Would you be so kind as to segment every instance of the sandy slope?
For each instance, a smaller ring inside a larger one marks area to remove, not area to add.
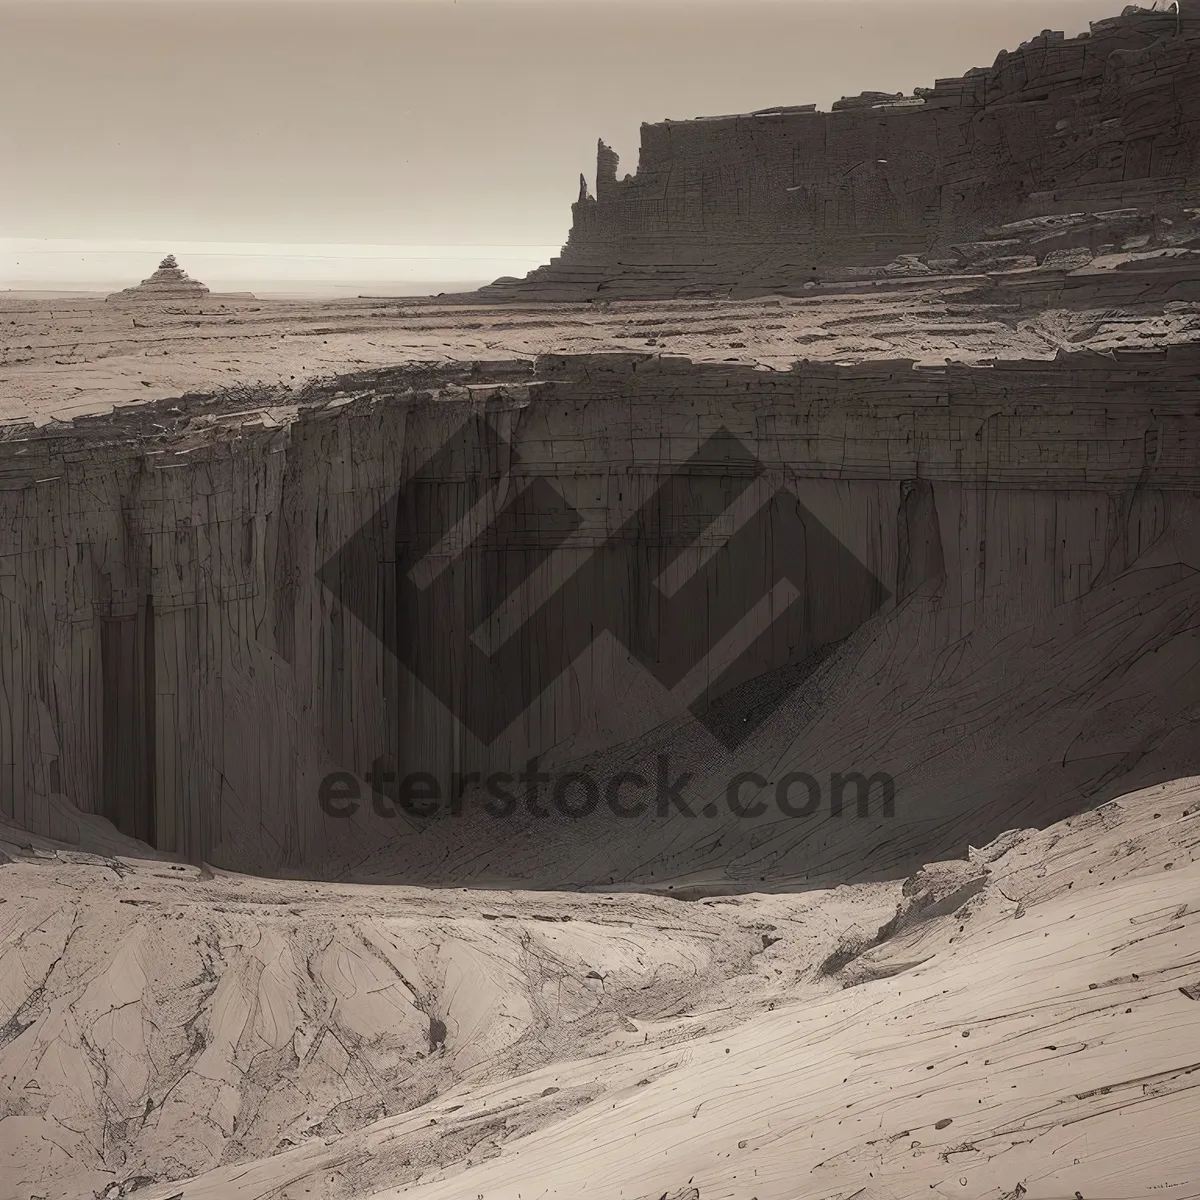
[[[970,861],[935,865],[906,881],[799,894],[712,897],[689,903],[648,895],[478,892],[318,885],[220,875],[166,862],[19,847],[26,837],[9,830],[0,874],[0,1096],[0,1196],[200,1198],[409,1196],[431,1200],[572,1197],[726,1200],[921,1196],[1200,1197],[1200,1003],[1180,989],[1200,989],[1200,780],[1185,780],[1137,793],[1044,831],[1005,836]]]

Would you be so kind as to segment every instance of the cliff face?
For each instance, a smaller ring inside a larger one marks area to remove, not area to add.
[[[388,369],[295,394],[265,390],[145,405],[0,441],[3,637],[0,647],[0,795],[6,816],[41,834],[81,841],[97,816],[163,850],[240,869],[447,882],[490,879],[550,884],[863,878],[888,873],[1020,823],[1041,823],[1137,785],[1194,771],[1200,511],[1195,492],[1197,351],[1186,345],[1165,352],[915,369],[908,362],[764,370],[633,356],[547,356],[530,363]],[[665,755],[681,803],[622,817],[605,804],[572,814],[589,783],[550,802],[565,774],[584,772],[602,796],[622,771],[654,783]],[[548,773],[541,816],[524,804],[494,816],[484,779],[492,772],[520,773],[535,755]],[[807,815],[779,811],[777,785],[800,772],[820,781],[819,806]],[[861,814],[852,787],[839,814],[832,774],[892,777],[891,803],[878,788]],[[739,817],[726,802],[731,777],[753,775],[734,800],[766,809]],[[441,805],[407,804],[433,787]]]
[[[1129,12],[1072,41],[1048,34],[983,70],[912,97],[859,96],[826,114],[800,110],[646,127],[638,175],[625,180],[602,145],[594,199],[582,187],[570,243],[559,263],[493,291],[513,297],[808,288],[815,276],[842,282],[756,305],[693,301],[554,313],[448,306],[125,313],[106,305],[103,319],[10,317],[0,392],[0,435],[0,812],[37,834],[112,846],[123,838],[237,869],[436,883],[729,885],[839,881],[893,874],[1021,823],[1046,823],[1119,792],[1197,770],[1200,541],[1196,196],[1200,26],[1184,13]]]
[[[485,295],[569,298],[784,291],[857,274],[950,272],[1050,265],[1121,247],[1170,247],[1189,240],[1187,209],[1200,201],[1200,6],[1184,0],[1179,13],[1130,9],[1073,39],[1048,30],[985,68],[894,98],[875,93],[843,100],[828,113],[802,108],[643,125],[637,172],[618,180],[616,155],[600,143],[595,193],[574,203],[572,230],[560,257],[520,281],[497,281]]]

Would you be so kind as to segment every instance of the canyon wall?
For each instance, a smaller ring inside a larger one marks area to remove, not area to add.
[[[985,67],[900,97],[871,93],[840,101],[827,113],[799,105],[751,114],[643,124],[637,173],[618,179],[616,154],[600,143],[594,196],[581,193],[562,255],[521,280],[502,279],[482,292],[490,298],[568,299],[783,291],[875,271],[943,272],[1037,266],[1073,253],[1100,254],[1127,245],[1168,247],[1190,238],[1187,209],[1200,203],[1200,5],[1181,0],[1180,11],[1127,10],[1072,39],[1049,30]]]
[[[10,427],[0,445],[0,608],[0,800],[4,816],[34,832],[83,843],[98,818],[162,850],[242,870],[428,881],[517,880],[544,885],[849,878],[885,875],[1019,823],[1049,822],[1111,793],[1198,769],[1200,503],[1193,487],[1200,429],[1194,396],[1200,351],[1189,347],[934,369],[902,361],[846,366],[799,364],[790,371],[617,354],[374,371],[293,392],[252,389],[159,402],[38,429]],[[602,793],[621,771],[653,780],[665,754],[683,805],[621,818],[605,806],[574,814],[541,793],[549,812],[490,813],[481,775],[521,772],[533,756],[553,778],[584,771]],[[895,793],[858,809],[851,789],[840,813],[829,789],[811,814],[730,812],[727,781],[747,772],[746,803],[794,773],[890,775]],[[443,804],[405,804],[393,780],[428,775]]]

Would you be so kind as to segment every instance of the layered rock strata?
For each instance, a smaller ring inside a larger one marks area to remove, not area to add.
[[[784,292],[841,279],[1085,265],[1091,257],[1122,252],[1171,256],[1199,244],[1191,212],[1200,202],[1200,8],[1191,0],[1165,11],[1130,8],[1073,39],[1049,30],[984,67],[899,97],[875,92],[841,100],[827,113],[797,105],[749,114],[643,124],[637,173],[618,179],[616,154],[600,142],[594,197],[581,192],[563,254],[520,281],[506,278],[483,290],[485,296],[566,299]]]
[[[0,796],[7,817],[37,832],[80,841],[87,813],[163,850],[242,869],[445,882],[486,879],[564,885],[696,880],[707,886],[870,877],[893,872],[1014,825],[1050,821],[1112,793],[1195,769],[1200,547],[1194,345],[1159,352],[1061,355],[1056,361],[914,368],[911,363],[799,364],[787,372],[626,354],[385,369],[294,392],[263,389],[164,401],[32,431],[0,443],[4,639],[0,651]],[[653,779],[665,754],[693,818],[654,808],[622,820],[603,806],[577,819],[554,806],[493,817],[475,773],[520,772],[534,755],[553,774],[585,770],[602,791],[623,770]],[[894,803],[831,800],[796,820],[771,800],[782,777],[889,774]],[[684,671],[732,632],[722,607],[732,588],[763,639],[750,682]],[[463,805],[407,816],[387,776],[428,775]],[[321,802],[323,783],[341,771],[353,777],[354,813],[333,816]],[[727,782],[741,772],[760,777],[739,799],[772,801],[749,818],[730,812]],[[465,534],[483,503],[501,540],[477,543]],[[748,484],[767,486],[773,508],[738,508]],[[425,558],[433,575],[406,592],[402,575]],[[674,585],[666,579],[684,551],[701,557]],[[771,590],[784,577],[799,589],[797,604]],[[521,669],[494,673],[515,646]]]

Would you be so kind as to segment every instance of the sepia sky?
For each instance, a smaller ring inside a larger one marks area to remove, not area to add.
[[[479,262],[540,257],[565,237],[581,170],[593,181],[598,135],[618,149],[622,174],[636,169],[639,122],[812,102],[821,106],[864,89],[902,91],[978,65],[1049,26],[1072,34],[1121,9],[1117,0],[332,0],[0,0],[0,275],[18,247],[29,264],[40,240],[115,252],[132,245],[222,244],[504,248],[479,252]],[[460,250],[450,255],[469,277],[473,266]]]

